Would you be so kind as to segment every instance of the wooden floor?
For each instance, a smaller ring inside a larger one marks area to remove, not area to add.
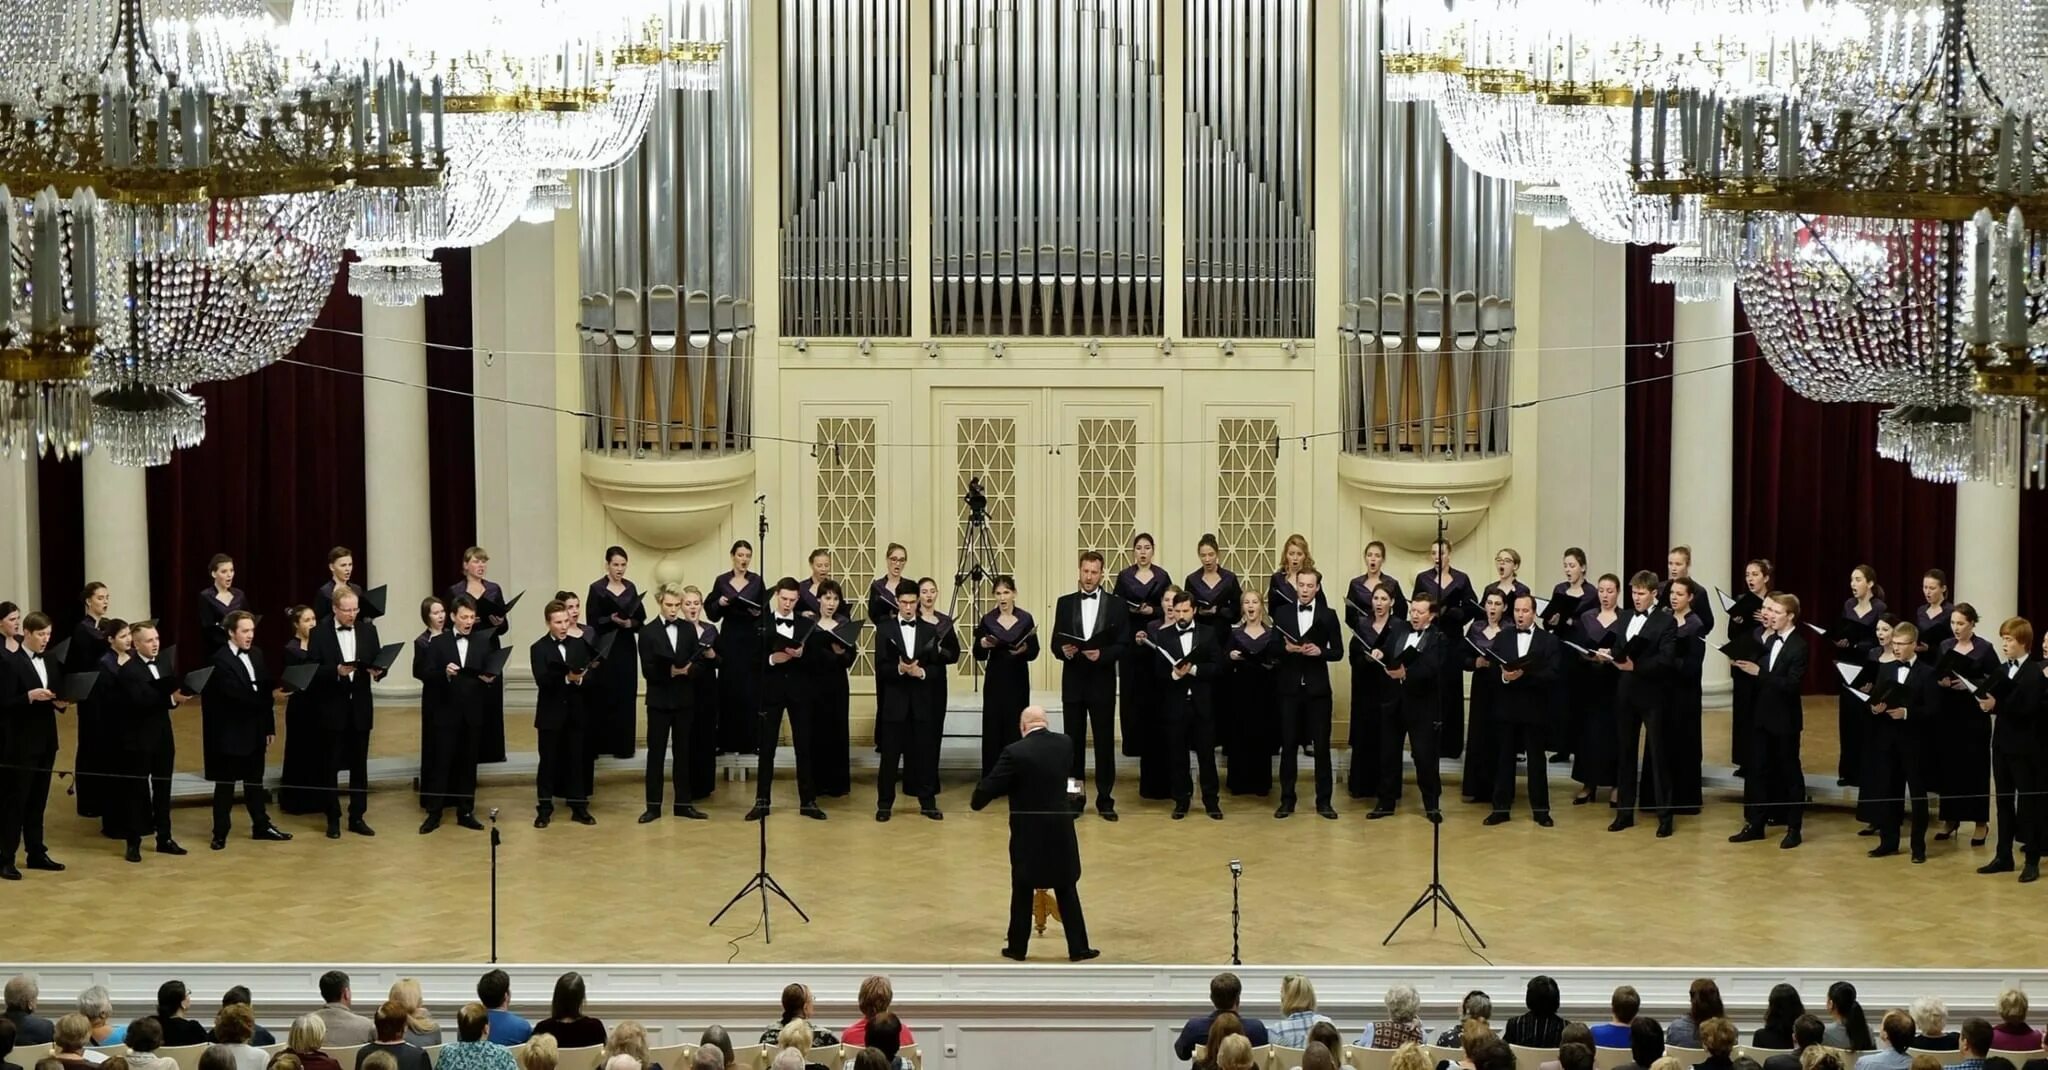
[[[1999,967],[2048,958],[2048,930],[2007,922],[2048,912],[2048,886],[1973,874],[1991,850],[1938,843],[1927,865],[1868,859],[1849,812],[1837,806],[1809,816],[1804,848],[1724,842],[1741,820],[1730,794],[1712,791],[1705,816],[1681,819],[1675,838],[1655,840],[1652,823],[1609,835],[1607,807],[1563,805],[1571,785],[1555,783],[1558,827],[1539,829],[1521,808],[1508,826],[1482,827],[1486,807],[1449,802],[1443,835],[1444,881],[1489,944],[1482,955],[1494,964],[1829,965],[1868,967]],[[857,775],[852,797],[827,801],[828,822],[779,811],[769,825],[772,872],[811,917],[809,925],[775,902],[772,947],[760,941],[758,900],[738,907],[716,928],[705,923],[755,869],[758,827],[742,820],[753,786],[725,783],[707,806],[712,821],[639,824],[639,778],[611,773],[599,781],[596,825],[533,829],[530,783],[487,783],[479,807],[501,807],[499,958],[510,961],[995,962],[1007,895],[1004,812],[970,813],[968,776],[948,777],[939,824],[905,811],[886,826],[872,821],[874,779]],[[238,808],[238,834],[223,853],[209,852],[204,808],[180,807],[176,830],[193,855],[131,864],[60,796],[49,804],[49,841],[67,873],[34,874],[0,894],[47,923],[9,926],[9,955],[24,960],[220,959],[480,961],[489,953],[489,835],[452,826],[422,838],[413,797],[393,787],[373,797],[369,818],[379,836],[326,841],[318,818],[281,818],[293,843],[252,843]],[[1390,948],[1379,941],[1430,879],[1430,825],[1419,816],[1412,786],[1398,819],[1366,822],[1363,803],[1344,799],[1339,767],[1340,820],[1270,817],[1274,800],[1225,797],[1226,820],[1169,821],[1169,805],[1137,801],[1134,784],[1120,785],[1121,823],[1082,819],[1083,895],[1092,939],[1112,962],[1227,962],[1230,953],[1231,859],[1242,859],[1243,957],[1247,963],[1458,963],[1479,961],[1453,928],[1412,921]],[[416,717],[380,710],[376,753],[409,754],[417,739]],[[1809,719],[1807,771],[1833,771],[1832,706]],[[1726,714],[1708,714],[1707,761],[1726,761]],[[511,750],[531,749],[530,719],[507,719]],[[1033,958],[1055,962],[1064,949],[1056,930],[1033,944]],[[197,740],[180,740],[181,766],[196,766]]]

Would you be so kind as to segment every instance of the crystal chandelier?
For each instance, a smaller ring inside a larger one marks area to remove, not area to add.
[[[0,231],[7,241],[0,254],[0,455],[21,459],[46,453],[65,459],[87,450],[87,391],[97,333],[96,272],[73,267],[96,262],[98,214],[93,191],[81,188],[66,202],[47,186],[28,203],[18,203],[5,185],[0,185]],[[20,248],[29,267],[25,278],[18,277],[12,252]]]

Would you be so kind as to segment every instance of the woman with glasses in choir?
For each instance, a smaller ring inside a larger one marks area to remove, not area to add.
[[[585,686],[596,683],[594,701],[586,701],[585,708],[592,721],[585,751],[593,759],[602,751],[627,760],[636,754],[638,674],[635,656],[608,657]],[[604,576],[590,584],[585,601],[591,610],[592,649],[608,635],[614,635],[614,651],[622,655],[637,649],[637,635],[648,617],[640,590],[626,575],[629,559],[625,548],[615,545],[606,549]]]
[[[1850,594],[1843,604],[1841,619],[1846,627],[1873,629],[1873,638],[1851,638],[1838,634],[1826,643],[1835,662],[1861,666],[1869,663],[1877,654],[1874,631],[1877,620],[1886,613],[1883,589],[1877,582],[1874,567],[1860,563],[1852,571],[1849,583]],[[1838,786],[1862,785],[1860,778],[1865,762],[1865,745],[1869,731],[1869,703],[1848,693],[1846,689],[1838,689]]]
[[[720,625],[717,651],[721,664],[717,740],[719,753],[754,754],[757,749],[760,680],[763,671],[759,623],[765,611],[766,587],[761,577],[751,571],[754,547],[745,539],[735,541],[729,549],[731,568],[714,579],[704,605],[710,621]]]
[[[1857,833],[1861,836],[1879,836],[1897,801],[1884,799],[1891,793],[1885,788],[1888,758],[1878,752],[1882,749],[1872,730],[1880,726],[1866,725],[1866,740],[1856,781],[1859,786],[1855,817],[1866,826]],[[1887,612],[1879,618],[1875,627],[1876,649],[1866,663],[1866,672],[1874,679],[1897,660],[1890,648],[1894,629],[1900,619]],[[1868,700],[1858,702],[1866,719],[1885,716],[1872,710]],[[1864,683],[1858,690],[1867,695],[1872,684]]]
[[[1485,591],[1501,591],[1505,605],[1511,605],[1515,597],[1523,593],[1529,593],[1530,588],[1518,579],[1518,573],[1521,562],[1519,552],[1512,548],[1501,548],[1496,554],[1494,561],[1496,568],[1496,579],[1488,584],[1482,592],[1482,600]]]
[[[1122,733],[1122,754],[1139,758],[1139,791],[1141,798],[1165,800],[1172,797],[1171,774],[1165,751],[1166,736],[1161,721],[1161,691],[1151,664],[1158,652],[1136,641],[1128,643],[1118,668],[1120,722]],[[1164,594],[1172,582],[1165,569],[1153,565],[1155,543],[1150,533],[1140,533],[1131,540],[1132,563],[1117,574],[1112,592],[1126,604],[1134,638],[1149,632],[1165,619]]]
[[[1399,694],[1391,679],[1377,663],[1397,620],[1395,584],[1384,574],[1364,598],[1370,612],[1360,614],[1356,579],[1347,595],[1346,618],[1356,637],[1346,650],[1352,670],[1349,733],[1351,756],[1346,788],[1352,798],[1376,797],[1380,765],[1378,748],[1381,718],[1390,715],[1384,707]]]
[[[1198,542],[1198,559],[1201,567],[1187,576],[1184,586],[1195,602],[1197,621],[1211,628],[1220,645],[1241,616],[1241,590],[1237,576],[1220,565],[1220,552],[1216,536],[1205,532]]]
[[[442,793],[440,785],[430,781],[430,773],[441,768],[437,740],[441,735],[439,725],[444,713],[446,676],[443,665],[437,664],[430,650],[431,644],[448,627],[447,602],[436,595],[422,599],[419,611],[424,630],[413,640],[411,673],[421,684],[420,715],[420,775],[416,783],[423,810]],[[291,663],[288,652],[287,667]]]
[[[1595,601],[1596,595],[1588,577],[1585,551],[1577,546],[1566,549],[1562,559],[1564,579],[1555,584],[1541,624],[1546,631],[1561,639],[1575,636],[1579,615]],[[1552,704],[1549,728],[1551,755],[1549,761],[1554,764],[1570,764],[1578,742],[1581,717],[1573,698],[1572,678],[1581,669],[1575,660],[1568,658],[1565,664],[1558,666],[1559,683],[1551,688]]]
[[[814,793],[820,796],[843,797],[850,793],[850,699],[849,670],[858,652],[846,643],[824,638],[821,649],[807,649],[802,661],[811,686],[811,774]],[[837,581],[826,577],[811,590],[818,626],[829,630],[848,619],[843,592]]]
[[[285,714],[285,736],[278,804],[283,812],[296,815],[323,813],[334,789],[327,786],[336,776],[331,766],[333,758],[320,712],[306,692],[292,692],[287,699]],[[286,669],[320,660],[310,650],[311,633],[318,622],[317,613],[310,606],[296,605],[286,608],[286,618],[293,635],[283,646],[283,665]]]
[[[1012,576],[1000,575],[992,581],[997,606],[981,618],[973,632],[973,657],[984,663],[982,769],[984,778],[991,772],[1004,746],[1019,740],[1019,716],[1030,703],[1029,663],[1037,658],[1041,646],[1032,615],[1016,606],[1016,585]]]
[[[1773,567],[1768,559],[1757,558],[1745,563],[1743,575],[1745,591],[1729,609],[1726,636],[1732,642],[1745,635],[1762,643],[1761,606],[1771,590]],[[1732,672],[1730,759],[1737,777],[1746,777],[1754,725],[1754,713],[1758,686],[1756,676],[1743,672]]]
[[[1702,804],[1702,682],[1706,637],[1712,628],[1698,611],[1695,600],[1702,588],[1683,579],[1671,582],[1666,591],[1667,604],[1674,621],[1678,662],[1672,681],[1666,713],[1667,724],[1662,738],[1671,749],[1667,766],[1674,772],[1671,799],[1674,813],[1691,816],[1699,815]],[[1638,798],[1655,798],[1655,761],[1644,759]]]
[[[1983,847],[1987,841],[1991,791],[1990,766],[1991,715],[1982,709],[1963,680],[1938,668],[1940,660],[1953,652],[1975,662],[1980,680],[2001,668],[1996,646],[1975,634],[1979,614],[1970,603],[1957,602],[1949,617],[1950,638],[1942,642],[1935,657],[1940,700],[1941,731],[1937,737],[1937,774],[1934,780],[1940,795],[1940,817],[1945,827],[1934,837],[1940,842],[1954,838],[1963,822],[1974,823],[1971,847]]]
[[[1294,578],[1300,573],[1315,570],[1315,564],[1306,538],[1297,532],[1289,535],[1283,546],[1280,568],[1270,577],[1265,597],[1265,618],[1269,622],[1293,618],[1291,614],[1300,601]],[[1316,596],[1317,608],[1325,608],[1328,601],[1320,583]]]
[[[1228,637],[1225,652],[1229,664],[1228,703],[1219,711],[1227,763],[1227,787],[1231,794],[1269,796],[1273,780],[1272,758],[1278,751],[1277,713],[1273,699],[1274,676],[1280,651],[1279,635],[1265,623],[1264,600],[1257,592],[1244,591],[1240,603],[1241,620]]]
[[[1952,637],[1951,625],[1952,605],[1949,599],[1949,586],[1945,571],[1938,569],[1931,569],[1923,574],[1921,585],[1923,604],[1915,610],[1913,621],[1921,634],[1915,649],[1921,653],[1937,653],[1943,642]]]
[[[693,701],[688,778],[691,802],[709,797],[715,789],[719,728],[718,710],[721,692],[721,669],[717,646],[720,630],[704,619],[704,598],[701,590],[692,585],[683,588],[681,615],[697,632],[698,659],[689,674],[693,680]]]
[[[1609,786],[1609,803],[1614,802],[1618,759],[1618,726],[1615,707],[1618,674],[1610,662],[1572,651],[1578,670],[1572,677],[1575,703],[1582,713],[1581,732],[1571,774],[1583,789],[1573,797],[1573,806],[1594,802],[1599,786]],[[1595,584],[1596,604],[1580,615],[1571,641],[1591,651],[1613,644],[1612,636],[1621,618],[1618,606],[1622,581],[1612,573],[1602,575]]]
[[[228,554],[215,554],[210,561],[208,568],[211,585],[199,594],[199,624],[205,664],[210,664],[214,655],[229,642],[224,622],[229,614],[246,609],[247,599],[245,593],[234,586],[235,562]]]
[[[1499,586],[1489,585],[1482,599],[1482,617],[1468,625],[1455,655],[1466,673],[1471,674],[1468,736],[1459,794],[1467,801],[1491,803],[1499,755],[1495,743],[1497,729],[1495,708],[1501,685],[1500,666],[1484,653],[1507,626],[1505,621],[1507,592]],[[1506,578],[1513,583],[1511,571]]]

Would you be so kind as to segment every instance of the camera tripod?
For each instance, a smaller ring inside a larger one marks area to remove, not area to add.
[[[964,594],[970,630],[980,622],[982,616],[994,602],[993,579],[1009,572],[995,544],[987,523],[987,499],[979,476],[970,478],[967,492],[961,500],[968,506],[969,515],[962,523],[958,562],[948,616],[958,623]],[[980,684],[982,662],[976,658],[972,662],[976,690]]]

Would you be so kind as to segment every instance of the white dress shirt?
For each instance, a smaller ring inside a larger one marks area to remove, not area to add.
[[[146,659],[144,663],[150,674],[152,680],[160,680],[161,678],[159,667],[154,660]]]
[[[352,627],[337,626],[336,631],[342,663],[353,663],[357,660],[356,655],[357,646],[355,632]]]
[[[1297,606],[1297,634],[1305,638],[1314,625],[1315,615],[1315,608],[1312,604],[1306,607]]]
[[[1426,633],[1421,631],[1414,631],[1408,636],[1404,645],[1404,649],[1419,649]]]
[[[1193,632],[1193,625],[1176,628],[1181,656],[1186,657],[1192,654]],[[1192,676],[1198,674],[1199,667],[1190,662],[1188,675]]]
[[[1630,622],[1625,630],[1625,638],[1629,641],[1635,640],[1645,626],[1649,615],[1645,613],[1639,613],[1632,616]]]
[[[1768,654],[1765,667],[1768,671],[1774,669],[1776,660],[1789,641],[1787,632],[1774,633],[1767,642],[1775,640]]]
[[[1533,639],[1533,632],[1518,630],[1516,639],[1518,660],[1527,658]]]
[[[678,620],[665,620],[664,626],[672,651],[679,649]]]
[[[466,635],[457,635],[455,642],[458,668],[467,666],[467,655],[469,640]]]
[[[252,691],[257,690],[256,674],[249,653],[245,650],[237,650],[236,655],[248,676]]]
[[[907,620],[899,618],[899,627],[902,639],[903,658],[907,660],[915,658],[917,650],[916,622],[914,618]]]
[[[41,688],[46,689],[50,687],[47,665],[43,654],[31,653],[29,656],[30,662],[37,674]]]
[[[776,630],[782,637],[793,639],[795,622],[793,618],[777,617],[774,626]]]
[[[1092,594],[1083,592],[1080,602],[1080,636],[1085,639],[1093,639],[1101,603],[1102,593],[1099,589]]]

